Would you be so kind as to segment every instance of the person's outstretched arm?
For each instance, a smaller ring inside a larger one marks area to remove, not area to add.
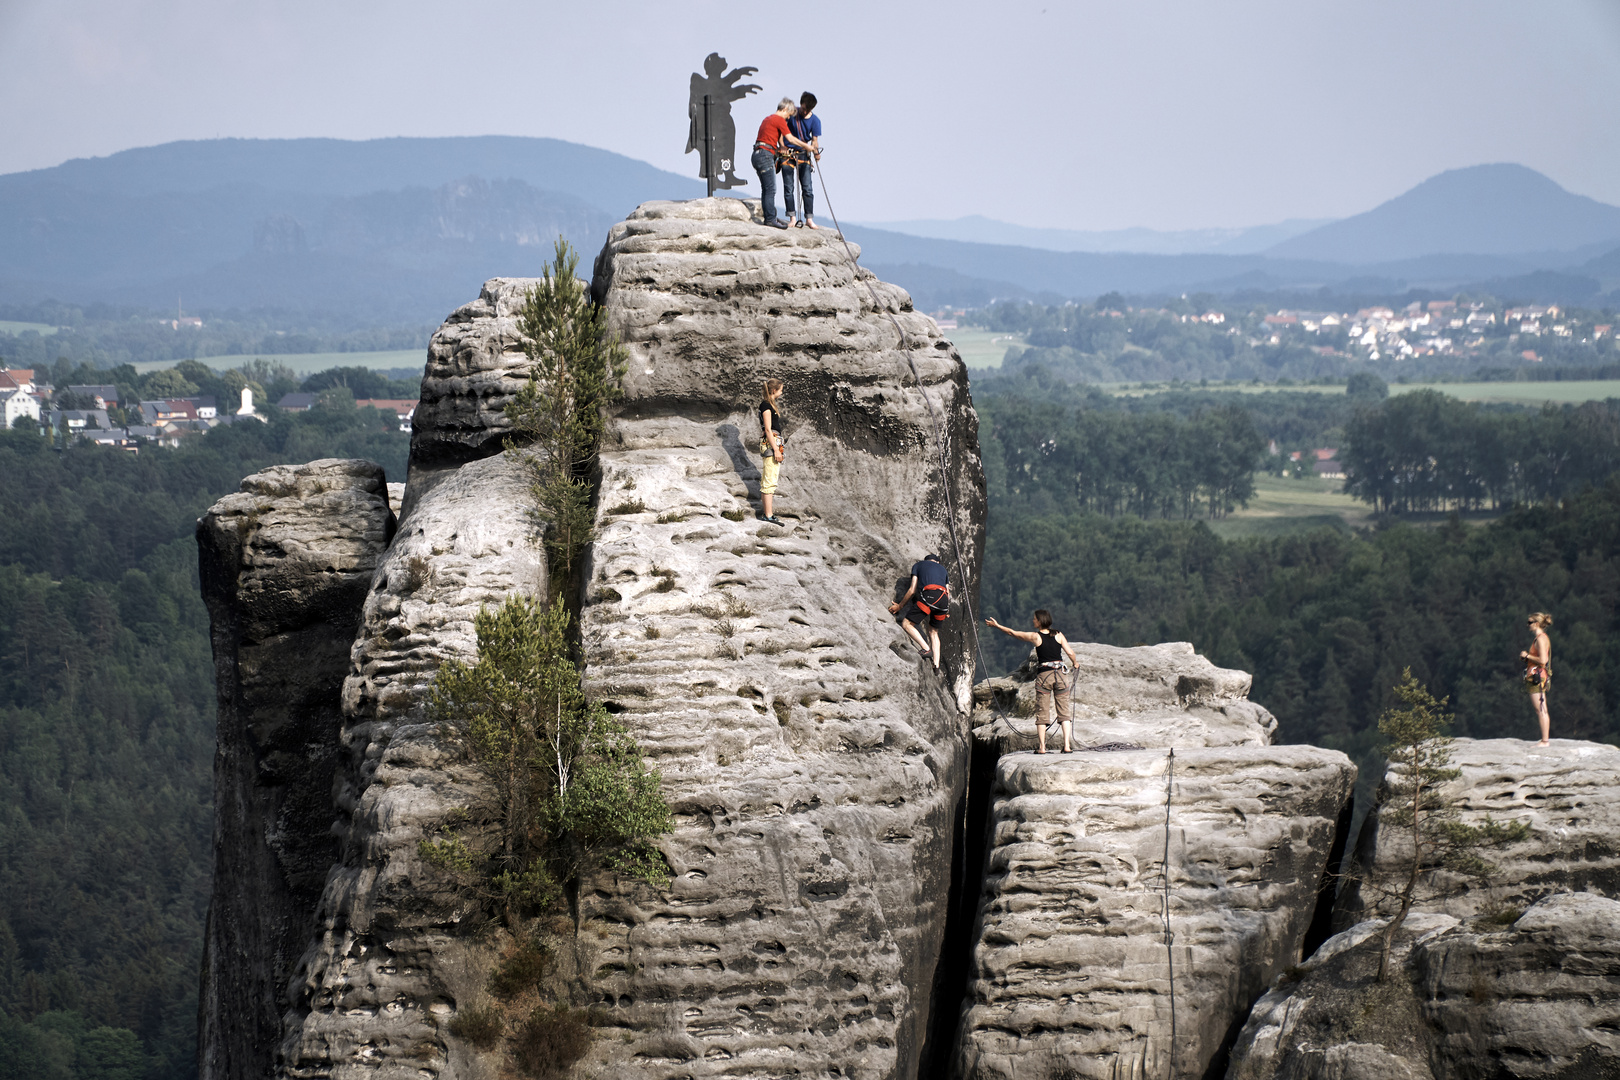
[[[985,618],[985,624],[1010,636],[1031,644],[1039,644],[1039,635],[1029,631],[1018,631],[1001,624],[993,618]]]
[[[916,576],[912,576],[910,580],[910,584],[905,594],[898,602],[893,603],[888,607],[891,614],[898,612],[901,607],[912,599],[917,587],[917,580]]]

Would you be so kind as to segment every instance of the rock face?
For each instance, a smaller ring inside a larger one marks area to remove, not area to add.
[[[1488,919],[1464,923],[1449,915],[1422,912],[1409,916],[1397,939],[1395,972],[1384,986],[1375,981],[1381,920],[1366,921],[1333,938],[1257,1003],[1234,1052],[1228,1080],[1313,1080],[1472,1077],[1584,1080],[1620,1075],[1620,1039],[1613,1019],[1620,1013],[1620,902],[1588,893],[1559,893],[1538,901],[1508,926]]]
[[[948,624],[945,681],[921,664],[884,609],[913,562],[931,550],[943,554],[960,591],[944,496],[955,508],[963,563],[975,583],[982,544],[984,494],[964,365],[900,289],[871,283],[909,335],[924,388],[939,413],[946,456],[942,472],[930,414],[899,346],[899,337],[829,232],[759,228],[734,199],[646,205],[613,230],[597,262],[594,291],[631,354],[625,392],[604,442],[599,539],[591,552],[590,599],[582,615],[588,690],[618,712],[661,770],[678,827],[662,846],[676,874],[668,893],[588,891],[577,967],[600,975],[581,991],[604,1006],[607,1031],[581,1070],[649,1077],[916,1076],[925,1053],[965,784],[969,674],[961,664],[960,606]],[[785,529],[756,521],[760,386],[766,377],[782,378],[790,444],[776,505]]]
[[[375,568],[342,686],[336,807],[342,840],[317,908],[318,928],[294,977],[279,1056],[279,1076],[476,1078],[493,1075],[493,1063],[447,1033],[455,1008],[481,999],[493,959],[489,949],[456,928],[466,909],[439,891],[439,876],[422,867],[417,843],[453,811],[477,800],[481,781],[456,742],[426,715],[426,691],[444,661],[476,657],[475,615],[515,595],[543,594],[547,577],[522,461],[501,449],[505,423],[498,410],[525,370],[513,314],[533,281],[499,278],[486,284],[480,298],[453,314],[431,342],[423,393],[434,407],[418,413],[397,538]]]
[[[993,761],[985,874],[953,1076],[973,1078],[1204,1077],[1275,974],[1296,961],[1327,894],[1324,879],[1354,784],[1355,768],[1343,754],[1313,747],[1268,745],[1275,719],[1247,699],[1248,675],[1215,668],[1184,643],[1132,649],[1079,644],[1075,689],[1077,746],[1128,743],[1144,749],[1038,755],[1015,748],[1034,744],[1031,669],[977,688],[975,776]],[[1174,941],[1166,945],[1165,907]],[[1171,1031],[1173,963],[1175,1028]]]
[[[1342,754],[1269,744],[1274,720],[1247,699],[1248,676],[1214,668],[1185,645],[1081,649],[1080,741],[1132,743],[1145,749],[1061,758],[1028,756],[1027,675],[973,690],[963,637],[983,547],[985,499],[965,367],[903,292],[858,273],[830,232],[765,230],[734,200],[645,205],[609,234],[591,285],[631,358],[601,451],[597,539],[587,553],[580,620],[587,692],[619,716],[661,771],[677,827],[660,845],[675,875],[667,891],[594,874],[581,885],[551,980],[593,1014],[598,1036],[575,1074],[661,1078],[821,1076],[1129,1076],[1148,1068],[1203,1076],[1270,977],[1300,956],[1354,772]],[[473,620],[481,607],[548,588],[521,452],[505,450],[504,404],[529,375],[514,319],[530,281],[494,279],[433,338],[404,493],[389,492],[375,466],[327,462],[269,472],[215,508],[200,530],[221,675],[220,855],[204,1005],[204,1077],[494,1080],[508,1065],[451,1033],[454,1018],[486,1001],[496,946],[466,928],[472,909],[419,860],[419,842],[485,792],[454,731],[427,714],[428,687],[442,663],[475,655]],[[956,594],[939,677],[918,657],[885,610],[927,551],[944,555]],[[790,449],[777,499],[784,527],[756,520],[760,384],[783,379]],[[1166,786],[1171,797],[1169,880],[1178,1034],[1172,1056],[1161,905]],[[297,667],[292,696],[275,684],[277,667]]]
[[[1498,821],[1523,821],[1530,826],[1530,835],[1522,842],[1481,852],[1498,868],[1488,889],[1465,889],[1466,881],[1443,874],[1427,875],[1418,894],[1417,910],[1439,911],[1465,919],[1488,909],[1519,908],[1557,892],[1585,891],[1620,899],[1620,748],[1574,740],[1555,740],[1547,747],[1512,739],[1479,740],[1456,739],[1451,762],[1462,775],[1444,786],[1441,793],[1460,807],[1463,823],[1480,824],[1488,817]],[[1397,830],[1380,827],[1379,815],[1369,813],[1356,844],[1356,860],[1361,873],[1393,877],[1410,844]],[[1370,892],[1352,884],[1341,892],[1335,924],[1342,928],[1370,916]]]
[[[607,1067],[643,1076],[780,1075],[787,1069],[877,1078],[917,1075],[928,1027],[965,785],[968,687],[955,620],[947,632],[945,679],[920,666],[884,609],[911,563],[933,549],[952,559],[944,502],[952,497],[963,564],[976,582],[985,504],[962,361],[897,288],[870,283],[914,340],[917,368],[938,416],[946,451],[942,468],[932,420],[889,321],[828,233],[782,233],[750,224],[740,203],[646,206],[611,235],[594,282],[634,360],[603,453],[602,538],[589,555],[589,601],[582,615],[588,691],[618,710],[661,767],[679,825],[664,847],[677,876],[666,894],[604,878],[586,883],[571,958],[576,1004],[605,1006],[605,1030],[580,1072]],[[258,974],[278,995],[264,1025],[240,1041],[275,1059],[255,1077],[495,1077],[502,1065],[449,1033],[451,1018],[485,999],[494,950],[457,927],[467,910],[419,863],[418,841],[481,792],[453,737],[424,713],[431,676],[447,658],[473,656],[472,618],[481,606],[547,587],[521,461],[505,451],[503,405],[528,374],[513,318],[530,281],[497,279],[448,320],[432,342],[396,536],[352,599],[345,679],[324,684],[330,806],[314,834],[337,837],[286,951],[299,960]],[[769,376],[785,379],[792,450],[779,497],[784,529],[738,514],[758,485],[756,401]],[[233,971],[262,966],[265,949],[243,946],[221,964]],[[235,598],[216,632],[259,615],[252,599]],[[234,998],[209,990],[222,1021],[243,1014]],[[218,895],[245,893],[241,873],[217,880]],[[631,497],[645,500],[647,512],[610,512]],[[244,894],[239,918],[263,923]]]
[[[334,780],[338,767],[339,695],[366,592],[395,528],[381,468],[364,461],[324,460],[267,470],[244,479],[240,492],[221,499],[197,525],[202,589],[210,613],[219,702],[215,782],[215,881],[226,886],[216,889],[208,920],[201,1000],[200,1062],[203,1075],[227,1080],[261,1080],[272,1070],[271,1050],[280,1038],[289,978],[316,930],[315,907],[338,848],[332,833]]]

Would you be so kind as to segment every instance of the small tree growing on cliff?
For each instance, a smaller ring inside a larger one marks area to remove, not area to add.
[[[448,661],[441,667],[430,698],[434,714],[465,729],[469,751],[495,790],[494,805],[487,821],[494,839],[471,842],[453,826],[419,846],[425,860],[449,873],[475,897],[497,904],[508,924],[522,911],[548,908],[561,898],[564,885],[592,867],[602,864],[652,884],[667,884],[663,860],[649,842],[672,827],[657,771],[647,766],[639,746],[599,703],[588,702],[580,688],[579,672],[569,655],[569,615],[563,603],[513,597],[497,610],[482,610],[475,620],[479,652],[474,664]]]
[[[602,407],[619,397],[618,381],[625,371],[626,351],[606,329],[604,311],[592,303],[584,284],[577,278],[578,256],[562,239],[557,240],[553,264],[545,269],[542,281],[529,292],[518,319],[526,354],[532,363],[530,379],[504,408],[516,436],[507,446],[524,445],[530,449],[531,491],[539,515],[547,523],[546,543],[554,584],[553,595],[565,595],[579,553],[592,536],[591,475],[602,430]]]
[[[1444,869],[1483,885],[1495,873],[1495,867],[1479,855],[1479,848],[1524,839],[1529,829],[1524,823],[1500,824],[1487,817],[1483,825],[1471,826],[1459,821],[1459,807],[1442,793],[1443,784],[1460,776],[1460,770],[1450,767],[1452,739],[1443,734],[1453,717],[1445,711],[1449,699],[1437,700],[1406,668],[1393,691],[1403,706],[1386,710],[1378,719],[1378,729],[1386,741],[1385,752],[1394,773],[1380,793],[1380,828],[1394,827],[1410,846],[1395,869],[1363,880],[1376,894],[1375,907],[1392,902],[1397,909],[1383,931],[1377,980],[1387,980],[1394,938],[1411,909],[1425,874]]]

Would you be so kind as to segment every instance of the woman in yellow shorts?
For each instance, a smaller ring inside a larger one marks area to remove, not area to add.
[[[764,384],[764,398],[758,408],[762,431],[760,450],[762,458],[761,485],[762,519],[776,525],[784,524],[773,514],[773,503],[779,477],[780,466],[785,454],[785,417],[781,414],[780,399],[784,385],[779,379],[767,379]]]

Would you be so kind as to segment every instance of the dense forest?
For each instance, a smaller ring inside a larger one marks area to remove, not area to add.
[[[215,703],[207,617],[198,592],[193,524],[205,507],[265,464],[353,455],[382,462],[391,478],[403,479],[408,440],[393,415],[354,407],[348,393],[337,393],[307,412],[218,428],[176,449],[130,453],[85,445],[59,449],[35,433],[0,432],[0,641],[7,664],[0,682],[0,1078],[38,1080],[173,1080],[194,1076],[196,990],[211,863],[212,775]]]

